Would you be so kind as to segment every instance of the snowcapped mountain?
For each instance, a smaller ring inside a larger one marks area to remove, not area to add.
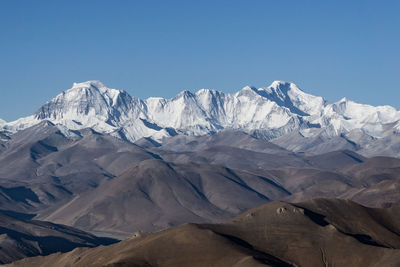
[[[105,85],[98,81],[89,81],[81,83],[74,83],[72,88],[62,92],[54,98],[43,105],[34,115],[16,120],[3,125],[3,129],[13,132],[35,125],[44,120],[48,120],[55,124],[64,126],[71,130],[76,130],[84,128],[92,128],[96,131],[109,134],[132,141],[144,136],[153,136],[156,140],[169,135],[168,131],[157,126],[153,127],[151,123],[146,120],[147,116],[146,105],[142,100],[131,97],[126,91],[107,88]]]
[[[43,105],[34,115],[7,123],[0,121],[0,128],[12,132],[32,126],[44,120],[48,120],[57,125],[61,125],[67,129],[74,130],[90,127],[99,132],[110,134],[133,142],[143,137],[150,137],[160,142],[166,137],[178,134],[195,135],[201,135],[213,133],[225,129],[238,129],[268,139],[272,139],[296,131],[305,137],[319,136],[322,134],[329,137],[339,136],[356,130],[375,138],[380,138],[390,124],[394,131],[400,129],[400,112],[389,106],[374,106],[358,104],[345,98],[331,105],[321,97],[305,93],[294,84],[289,82],[275,81],[268,87],[259,89],[248,86],[233,94],[225,94],[216,90],[202,89],[194,93],[185,90],[172,99],[157,98],[153,97],[143,100],[130,96],[126,91],[107,88],[104,84],[98,81],[88,81],[81,83],[74,83],[73,87],[63,92]]]

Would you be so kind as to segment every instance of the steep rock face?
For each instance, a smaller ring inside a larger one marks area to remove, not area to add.
[[[108,88],[99,81],[88,81],[81,83],[75,83],[72,88],[63,92],[42,106],[34,115],[8,123],[0,121],[0,127],[4,130],[15,132],[47,120],[74,130],[90,127],[99,132],[113,135],[132,142],[143,137],[150,137],[160,143],[164,138],[179,134],[192,135],[200,135],[211,134],[224,129],[240,130],[265,139],[272,139],[296,132],[303,138],[329,139],[351,134],[357,131],[356,138],[362,140],[387,137],[387,132],[398,133],[400,126],[400,112],[389,106],[374,106],[358,104],[345,98],[331,105],[321,97],[305,93],[292,83],[276,81],[267,87],[258,89],[248,86],[233,94],[225,94],[216,90],[202,89],[194,93],[183,91],[174,98],[168,99],[154,97],[143,100],[132,97],[125,91]],[[346,140],[354,141],[347,135]],[[305,141],[312,144],[315,140]],[[289,141],[288,146],[293,145]]]

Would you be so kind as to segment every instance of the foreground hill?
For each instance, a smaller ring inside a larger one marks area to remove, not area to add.
[[[107,245],[116,242],[116,240],[105,238],[100,238],[93,235],[74,228],[42,221],[24,219],[20,219],[0,213],[0,263],[5,263],[17,260],[22,258],[40,255],[47,255],[56,252],[66,252],[78,247],[94,247],[100,245]],[[12,215],[21,215],[15,213]]]
[[[374,209],[365,207],[350,201],[335,199],[317,199],[309,202],[294,204],[282,202],[273,202],[251,210],[223,224],[186,224],[159,232],[146,234],[138,233],[117,244],[89,249],[80,248],[64,254],[58,253],[43,257],[28,258],[6,266],[40,266],[44,267],[60,266],[178,266],[341,266],[345,267],[388,266],[400,266],[400,208]]]

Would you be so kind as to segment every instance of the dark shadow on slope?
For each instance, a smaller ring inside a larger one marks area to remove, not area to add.
[[[140,118],[140,119],[146,127],[151,128],[149,129],[153,129],[157,131],[163,130],[161,129],[163,128],[154,123],[152,123],[144,119]]]
[[[120,241],[115,239],[109,238],[97,238],[93,236],[93,238],[89,238],[79,237],[85,241],[81,243],[73,242],[65,238],[54,236],[35,236],[29,235],[9,229],[0,226],[0,234],[6,234],[10,237],[16,240],[22,244],[28,241],[38,242],[41,251],[39,253],[42,255],[46,255],[57,252],[67,252],[72,250],[78,247],[93,247],[99,245],[109,245]]]
[[[255,249],[252,245],[245,241],[237,237],[230,235],[220,233],[212,231],[214,232],[214,233],[223,237],[227,239],[231,242],[236,244],[248,251],[249,254],[256,260],[264,264],[279,267],[293,267],[293,265],[283,261],[280,259],[276,257],[259,250]]]
[[[340,229],[338,225],[334,225],[337,230],[338,231],[343,234],[354,238],[361,243],[368,245],[385,248],[389,248],[391,247],[381,244],[373,239],[371,236],[363,234],[358,234],[348,233]],[[303,208],[304,207],[293,205],[304,210],[304,215],[308,217],[310,219],[315,223],[319,225],[324,227],[330,224],[330,223],[325,220],[326,216],[319,214],[307,209]]]
[[[29,220],[35,217],[37,215],[35,214],[23,213],[10,210],[0,210],[0,213],[17,219],[24,220]]]
[[[391,248],[388,246],[386,246],[379,243],[374,240],[373,239],[371,236],[363,234],[355,234],[343,233],[345,234],[353,237],[359,241],[360,242],[364,244],[374,246],[386,248]]]
[[[315,223],[319,225],[324,227],[325,226],[329,225],[329,223],[325,220],[325,216],[314,212],[312,211],[299,206],[293,205],[304,210],[304,215],[306,216]]]
[[[1,186],[0,185],[0,190],[2,191],[13,200],[16,201],[25,202],[23,203],[30,204],[26,201],[29,200],[36,203],[40,203],[40,201],[36,194],[30,189],[22,186],[8,188]]]

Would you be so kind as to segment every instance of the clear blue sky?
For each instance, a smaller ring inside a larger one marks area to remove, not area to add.
[[[400,1],[370,1],[366,0],[338,1],[285,1],[259,0],[145,1],[83,1],[1,0],[0,5],[0,118],[11,120],[31,114],[45,102],[64,90],[70,88],[73,82],[96,79],[113,88],[124,89],[134,96],[145,98],[152,96],[172,97],[184,89],[195,91],[201,88],[210,88],[228,92],[236,91],[246,85],[261,87],[269,85],[273,80],[284,80],[294,82],[307,92],[322,96],[333,102],[345,96],[359,102],[373,104],[390,104],[400,109]]]

